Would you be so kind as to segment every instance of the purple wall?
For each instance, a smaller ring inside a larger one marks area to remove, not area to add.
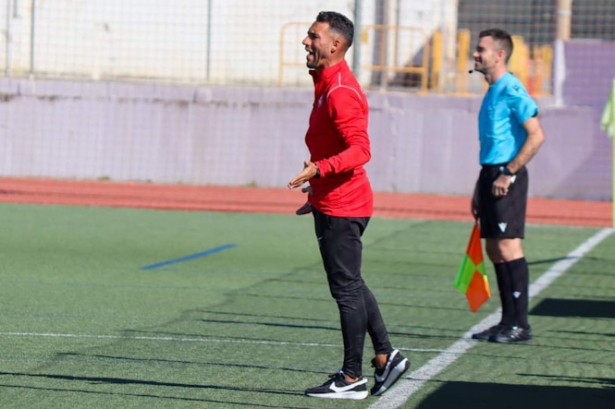
[[[112,180],[224,185],[253,185],[282,188],[297,173],[308,155],[303,141],[314,91],[303,89],[193,87],[108,83],[35,81],[0,79],[0,175],[81,179],[108,178]],[[404,93],[370,93],[370,135],[372,143],[372,159],[367,168],[375,190],[384,191],[471,195],[479,171],[478,158],[477,116],[481,97],[420,96]],[[539,102],[547,141],[531,165],[530,195],[542,197],[606,200],[611,198],[611,143],[598,129],[600,110],[591,107],[549,108],[546,100]]]
[[[565,105],[570,106],[580,105],[593,107],[602,110],[610,94],[615,73],[615,42],[596,40],[571,40],[566,42],[564,46],[565,60],[565,80],[563,86],[563,92]]]

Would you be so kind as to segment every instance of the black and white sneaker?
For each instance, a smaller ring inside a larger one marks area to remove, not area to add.
[[[532,338],[531,328],[523,328],[514,326],[506,329],[496,334],[489,338],[489,342],[504,343],[526,343],[531,342]]]
[[[334,399],[340,399],[361,400],[367,398],[368,394],[367,389],[367,380],[364,376],[353,382],[346,382],[343,372],[339,371],[338,373],[331,375],[329,380],[323,384],[314,388],[310,388],[305,391],[305,395],[312,397]]]
[[[385,366],[380,369],[376,369],[374,376],[375,378],[375,384],[370,393],[375,396],[380,395],[390,388],[408,369],[410,366],[410,361],[401,354],[399,350],[395,349],[390,352]],[[372,363],[375,367],[375,360],[372,360]]]

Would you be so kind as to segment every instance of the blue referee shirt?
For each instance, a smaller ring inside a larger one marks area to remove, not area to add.
[[[538,107],[519,80],[510,73],[506,73],[490,86],[483,100],[479,116],[480,165],[491,164],[491,165],[508,163],[515,157],[527,139],[527,133],[523,125],[527,120],[538,114]]]

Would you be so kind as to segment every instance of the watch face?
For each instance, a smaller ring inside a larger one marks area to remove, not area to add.
[[[505,166],[501,166],[499,169],[500,173],[504,174],[505,175],[511,176],[513,175],[511,171]]]

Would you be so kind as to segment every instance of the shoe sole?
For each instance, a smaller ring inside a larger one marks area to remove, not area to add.
[[[532,338],[526,340],[512,341],[499,341],[496,339],[489,339],[488,341],[493,343],[506,344],[528,344],[532,343]]]
[[[377,391],[372,393],[373,396],[378,396],[382,394],[387,390],[407,371],[410,366],[410,361],[406,358],[403,360],[392,369],[387,379],[383,384]]]
[[[471,339],[475,340],[484,341],[488,341],[493,337],[500,334],[499,333],[502,331],[498,331],[487,334],[489,335],[480,336],[477,334],[473,334],[471,337]]]
[[[368,395],[367,389],[366,391],[354,392],[341,392],[337,393],[317,394],[313,394],[307,393],[306,395],[310,397],[318,398],[335,399],[360,400],[367,399]]]

